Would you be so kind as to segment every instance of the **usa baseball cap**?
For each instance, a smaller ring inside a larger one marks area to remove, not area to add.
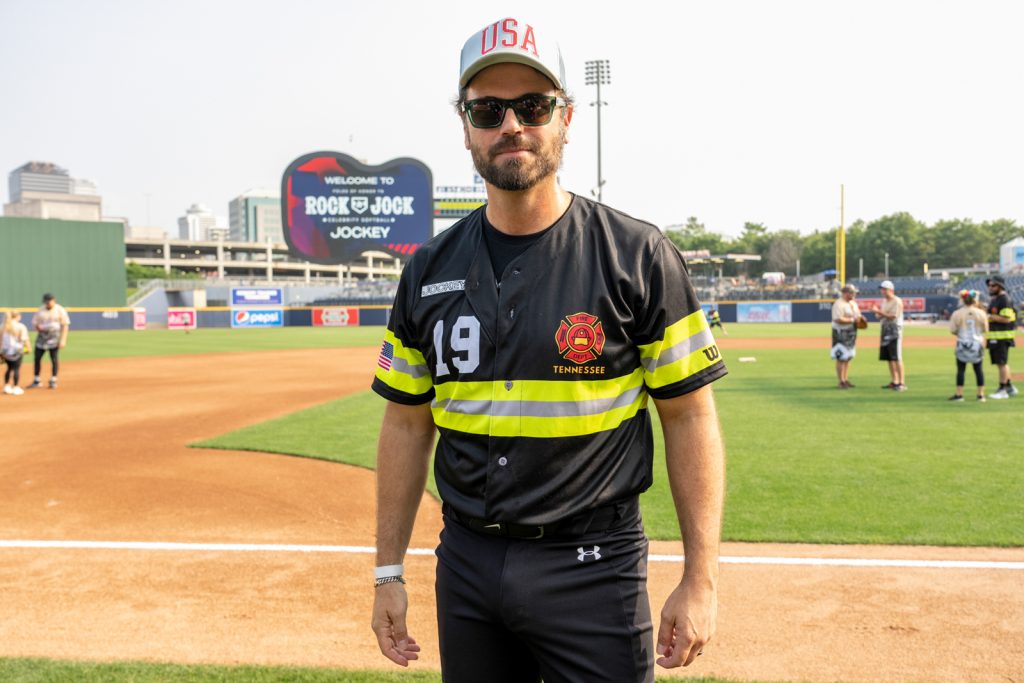
[[[856,294],[859,290],[856,286],[850,283],[846,283],[841,289],[842,292],[847,292]]]
[[[885,289],[894,290],[894,283],[890,280],[884,280],[879,284],[879,289]]]
[[[1001,275],[995,275],[985,280],[986,285],[997,284],[1001,287],[1005,289],[1006,287],[1006,283],[1004,277]]]
[[[464,45],[461,53],[459,87],[463,88],[483,69],[498,63],[517,63],[532,67],[548,78],[558,89],[565,90],[565,69],[559,46],[552,36],[521,19],[509,17],[492,23],[471,35]]]

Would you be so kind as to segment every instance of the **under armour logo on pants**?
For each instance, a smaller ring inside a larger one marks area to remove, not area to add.
[[[599,552],[600,547],[595,545],[592,550],[584,550],[583,546],[577,549],[579,554],[577,559],[581,562],[584,562],[588,558],[595,561],[601,559],[601,556]]]

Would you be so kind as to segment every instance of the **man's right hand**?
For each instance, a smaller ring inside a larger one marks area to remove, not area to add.
[[[408,601],[404,585],[396,581],[375,588],[375,596],[371,626],[377,638],[379,647],[383,655],[400,666],[407,667],[410,661],[418,659],[420,647],[413,638],[408,635],[406,624]]]

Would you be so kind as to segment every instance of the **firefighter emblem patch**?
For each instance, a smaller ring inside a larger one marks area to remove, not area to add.
[[[559,353],[566,359],[581,365],[596,359],[602,352],[605,342],[605,336],[602,325],[597,317],[586,313],[579,313],[567,316],[561,321],[556,335],[556,341]]]

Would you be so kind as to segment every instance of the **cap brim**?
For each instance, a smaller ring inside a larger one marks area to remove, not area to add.
[[[525,55],[518,55],[513,53],[502,52],[480,58],[469,66],[460,76],[459,87],[463,88],[467,87],[471,80],[484,69],[490,66],[501,63],[516,63],[531,67],[546,77],[554,84],[555,88],[560,90],[564,88],[557,75],[553,73],[544,65],[538,61]]]

